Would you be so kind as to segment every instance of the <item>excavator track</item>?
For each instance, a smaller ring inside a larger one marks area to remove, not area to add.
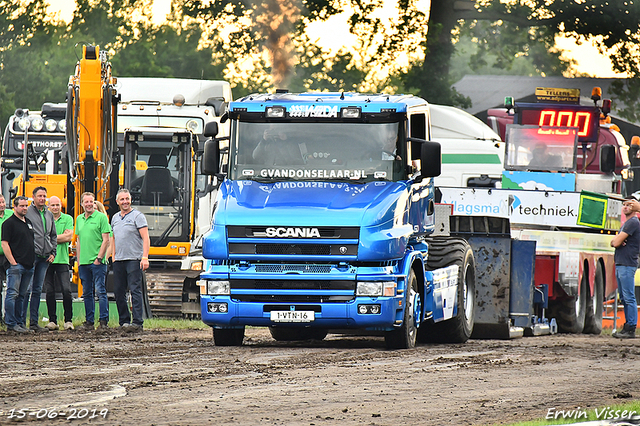
[[[180,271],[173,272],[161,271],[146,271],[147,290],[152,317],[179,318],[183,316],[182,308],[183,302],[183,290],[185,274]]]

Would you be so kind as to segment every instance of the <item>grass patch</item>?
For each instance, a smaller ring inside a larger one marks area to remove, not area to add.
[[[166,328],[173,329],[196,329],[207,330],[211,328],[205,324],[200,320],[178,319],[151,318],[144,320],[144,329],[162,329]]]
[[[550,417],[531,421],[510,424],[507,426],[544,426],[568,424],[572,424],[593,421],[611,420],[622,417],[627,419],[631,416],[637,417],[640,416],[640,401],[636,400],[628,403],[595,408],[586,408],[579,407],[562,409],[558,407],[547,412],[546,416]],[[553,418],[557,415],[558,418]]]
[[[144,320],[144,329],[173,329],[188,330],[192,329],[207,330],[211,328],[206,325],[200,320],[177,319],[152,318]],[[84,324],[84,318],[73,318],[73,324],[76,329]],[[119,327],[119,323],[117,319],[109,319],[108,326],[111,328],[115,328]],[[47,326],[48,321],[40,319],[39,324],[42,326]],[[63,321],[59,319],[58,323],[60,330],[63,330]],[[2,324],[0,327],[0,331],[6,331],[6,325]],[[98,324],[96,319],[96,328]]]

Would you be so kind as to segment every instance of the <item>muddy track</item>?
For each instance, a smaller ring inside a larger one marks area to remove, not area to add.
[[[210,331],[178,330],[147,331],[134,335],[59,332],[23,337],[0,333],[2,356],[0,360],[0,424],[16,423],[9,419],[11,411],[18,417],[22,408],[26,419],[46,424],[65,423],[71,413],[83,415],[83,419],[73,419],[72,423],[139,425],[255,424],[310,425],[352,424],[388,425],[415,424],[489,425],[544,417],[549,410],[592,409],[640,397],[640,340],[620,341],[607,336],[548,336],[507,341],[473,340],[463,344],[422,345],[412,350],[386,351],[382,338],[331,335],[322,342],[282,343],[273,341],[266,329],[247,329],[244,347],[214,347]],[[40,419],[36,417],[53,413],[65,413],[54,419]],[[98,414],[106,409],[106,418]]]

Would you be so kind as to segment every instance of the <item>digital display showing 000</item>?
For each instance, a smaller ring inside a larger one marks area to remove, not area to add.
[[[599,117],[599,110],[594,107],[575,105],[524,104],[517,104],[518,120],[518,124],[527,125],[535,125],[547,127],[578,127],[579,142],[596,142],[598,137]]]

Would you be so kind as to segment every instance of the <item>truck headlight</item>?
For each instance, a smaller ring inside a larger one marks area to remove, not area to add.
[[[230,295],[230,281],[206,280],[201,280],[197,282],[199,286],[200,285],[202,289],[206,289],[206,294],[211,295]]]
[[[26,131],[30,125],[30,120],[26,117],[21,117],[18,121],[18,126],[21,131]]]
[[[34,117],[31,121],[31,129],[37,132],[43,131],[42,130],[44,126],[44,120],[40,117]]]
[[[58,123],[56,120],[52,119],[47,119],[45,122],[45,127],[48,132],[52,132],[56,131],[58,124]]]
[[[356,295],[359,296],[387,296],[391,297],[395,296],[396,290],[396,282],[388,281],[383,282],[381,281],[368,282],[362,281],[357,282]]]

